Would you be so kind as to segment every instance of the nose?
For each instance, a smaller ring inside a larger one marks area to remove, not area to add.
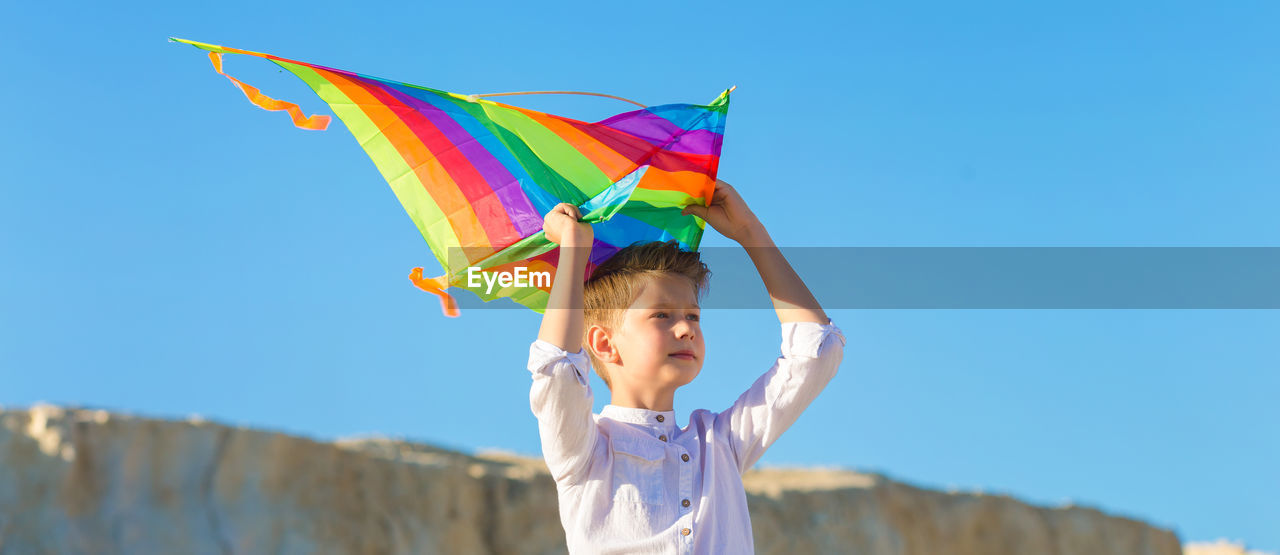
[[[697,323],[683,318],[677,325],[676,332],[680,339],[693,339],[697,330]]]

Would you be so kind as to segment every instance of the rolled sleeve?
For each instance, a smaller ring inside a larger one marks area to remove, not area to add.
[[[846,340],[842,332],[832,323],[792,322],[782,324],[781,355],[765,373],[724,412],[716,417],[723,422],[719,429],[725,431],[737,457],[740,471],[746,472],[764,453],[796,420],[833,378],[842,359]]]
[[[591,366],[584,349],[572,354],[546,341],[536,339],[530,347],[530,355],[527,367],[532,377],[530,396],[531,409],[538,421],[543,453],[553,477],[558,481],[571,478],[584,470],[596,445],[598,433],[592,413],[593,397],[589,381]]]
[[[818,357],[821,349],[828,338],[834,335],[838,338],[842,348],[847,342],[841,330],[832,323],[824,324],[813,322],[790,322],[782,325],[782,340],[781,351],[784,357],[789,356],[803,356],[813,358]]]
[[[575,372],[575,377],[580,385],[589,386],[589,373],[592,367],[584,349],[576,353],[570,353],[549,342],[539,339],[531,343],[528,368],[532,373],[547,376],[553,376],[556,367],[554,363],[565,358],[571,365]]]

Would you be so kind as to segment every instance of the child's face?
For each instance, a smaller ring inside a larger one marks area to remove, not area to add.
[[[691,382],[701,369],[705,353],[704,339],[700,327],[700,311],[693,286],[688,279],[678,275],[659,275],[648,280],[632,305],[623,313],[621,329],[613,338],[621,358],[627,382],[640,387],[677,387]]]

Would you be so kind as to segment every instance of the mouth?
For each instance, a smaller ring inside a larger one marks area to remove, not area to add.
[[[684,360],[694,360],[695,356],[693,352],[689,350],[682,350],[671,354],[668,356]]]

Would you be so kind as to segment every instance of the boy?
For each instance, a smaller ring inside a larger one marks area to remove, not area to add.
[[[627,247],[598,267],[584,286],[584,274],[593,234],[572,204],[559,204],[543,221],[548,238],[560,246],[558,267],[537,339],[531,346],[528,367],[532,374],[531,407],[538,420],[544,456],[557,486],[561,519],[571,553],[750,553],[754,547],[742,475],[792,423],[836,373],[845,341],[734,188],[719,181],[710,205],[685,208],[746,249],[765,284],[783,327],[782,357],[724,412],[693,411],[685,428],[675,427],[674,392],[699,374],[705,353],[697,301],[709,273],[697,256],[660,243]],[[588,356],[611,391],[611,404],[594,416]]]

